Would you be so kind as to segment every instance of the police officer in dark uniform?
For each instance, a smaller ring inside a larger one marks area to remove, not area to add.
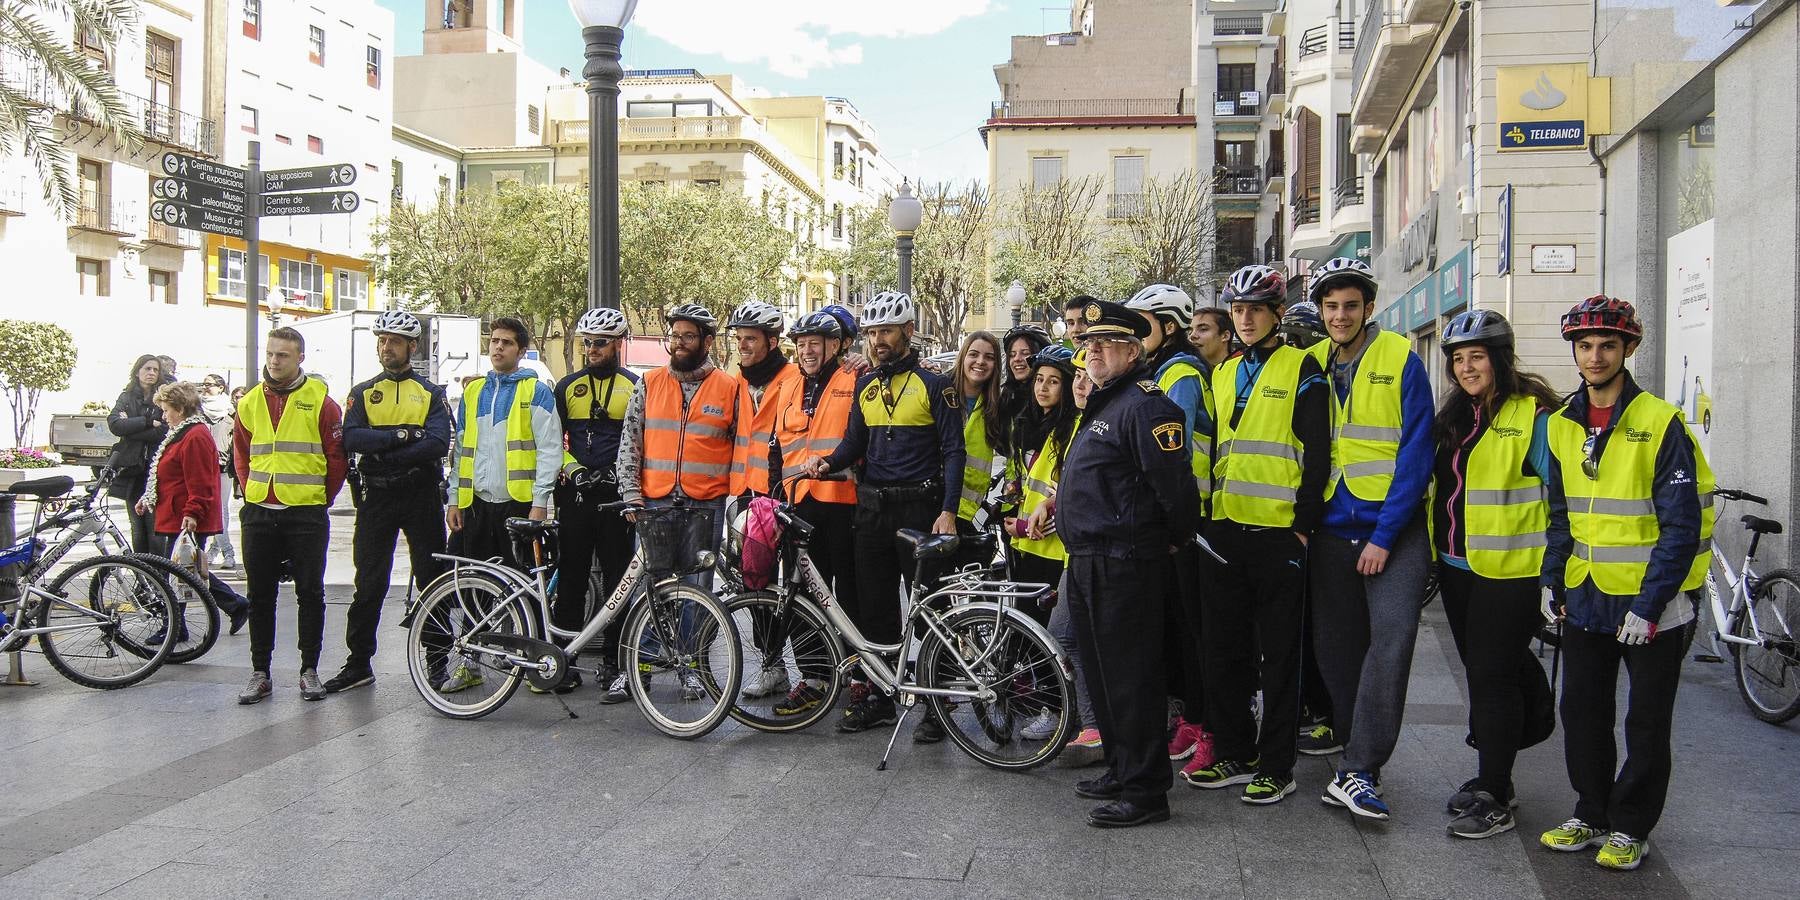
[[[1069,450],[1050,515],[1069,553],[1066,596],[1104,749],[1106,772],[1075,786],[1079,797],[1111,801],[1089,812],[1088,824],[1098,827],[1129,827],[1168,819],[1167,794],[1173,782],[1167,752],[1163,642],[1156,637],[1164,626],[1163,561],[1197,529],[1199,512],[1183,413],[1158,387],[1145,361],[1142,339],[1150,333],[1147,319],[1121,304],[1095,300],[1083,310],[1088,377],[1096,384]]]
[[[346,643],[349,651],[343,670],[323,684],[328,693],[340,692],[373,683],[371,660],[377,648],[376,632],[389,585],[398,534],[406,534],[414,583],[421,589],[439,574],[443,564],[432,556],[445,551],[446,539],[443,516],[444,464],[453,430],[444,390],[413,371],[412,359],[422,333],[421,321],[403,310],[382,312],[372,328],[383,373],[351,388],[343,423],[344,449],[358,456],[358,513],[353,533],[354,593],[347,617]]]
[[[602,600],[617,587],[632,555],[632,525],[616,513],[598,511],[598,505],[620,500],[615,466],[625,413],[639,378],[622,364],[622,346],[629,333],[628,320],[618,309],[598,308],[586,311],[576,324],[585,366],[560,380],[553,391],[566,442],[562,479],[555,493],[559,529],[558,591],[551,607],[555,627],[576,632],[585,626],[590,570],[597,558],[602,571]],[[618,702],[628,696],[616,670],[618,640],[623,621],[623,616],[610,624],[599,640],[599,681],[609,689],[602,703]],[[603,479],[580,491],[570,479],[583,468],[605,473]],[[560,694],[581,686],[580,671],[574,670],[556,690]],[[618,692],[609,690],[617,680]]]
[[[911,344],[917,316],[915,304],[907,294],[884,290],[864,305],[861,327],[877,370],[856,381],[857,395],[842,442],[829,456],[812,461],[808,469],[814,475],[845,468],[861,459],[855,525],[856,607],[844,610],[869,641],[887,645],[900,641],[900,582],[913,574],[911,560],[896,547],[896,532],[902,528],[956,535],[956,512],[960,502],[965,454],[960,398],[950,379],[922,368]],[[850,705],[838,725],[839,732],[858,732],[897,720],[894,699],[875,693],[866,682],[852,682]],[[925,743],[943,740],[942,724],[928,716],[916,727],[915,740]]]

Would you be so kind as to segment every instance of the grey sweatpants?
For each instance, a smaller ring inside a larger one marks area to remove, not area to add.
[[[1080,728],[1092,728],[1097,727],[1093,708],[1084,675],[1085,666],[1077,646],[1068,601],[1067,576],[1065,572],[1059,587],[1059,599],[1050,616],[1049,631],[1069,655],[1074,671],[1074,684]]]
[[[1402,724],[1411,662],[1431,559],[1424,523],[1420,517],[1400,534],[1380,575],[1363,576],[1355,569],[1366,542],[1346,540],[1319,530],[1310,543],[1310,597],[1316,661],[1331,699],[1336,737],[1345,743],[1341,770],[1378,773],[1393,754]]]

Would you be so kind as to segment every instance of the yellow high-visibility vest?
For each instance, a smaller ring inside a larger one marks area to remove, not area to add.
[[[1192,470],[1199,488],[1199,495],[1204,500],[1212,493],[1213,471],[1212,443],[1196,430],[1189,435],[1189,446],[1192,452]],[[1185,377],[1193,377],[1200,384],[1202,404],[1208,415],[1212,415],[1212,396],[1206,378],[1197,367],[1185,362],[1178,362],[1167,367],[1158,377],[1157,384],[1165,396],[1169,395],[1175,384]]]
[[[1540,573],[1545,552],[1549,507],[1545,481],[1524,472],[1533,437],[1537,412],[1535,399],[1523,394],[1511,397],[1496,411],[1493,421],[1468,455],[1465,474],[1463,523],[1468,565],[1477,575],[1495,579],[1535,577]]]
[[[1332,471],[1324,496],[1329,501],[1341,479],[1355,497],[1375,503],[1384,500],[1393,480],[1402,433],[1402,379],[1411,348],[1410,342],[1396,332],[1378,331],[1371,339],[1358,362],[1347,402],[1340,402],[1334,385],[1331,392],[1333,412]],[[1331,356],[1337,345],[1330,341],[1320,341],[1307,351],[1319,362],[1323,371],[1331,372]]]
[[[1056,436],[1052,433],[1046,436],[1043,446],[1022,480],[1022,494],[1019,517],[1027,518],[1037,509],[1045,504],[1056,492],[1057,479],[1056,462],[1065,459],[1069,449],[1067,443],[1062,446],[1058,455],[1052,453]],[[1067,562],[1067,553],[1058,533],[1051,533],[1042,538],[1014,537],[1012,541],[1015,550],[1060,562]],[[1070,433],[1072,438],[1080,426],[1079,417]]]
[[[253,503],[273,502],[288,506],[324,506],[327,501],[327,465],[319,419],[329,394],[325,382],[309,375],[303,385],[288,395],[279,426],[270,418],[264,384],[259,383],[245,394],[238,406],[239,420],[249,433],[249,480],[244,486],[246,500]]]
[[[536,471],[536,446],[532,423],[532,403],[537,382],[533,376],[515,383],[513,407],[508,411],[505,460],[507,473],[506,483],[508,496],[514,501],[532,502]],[[468,508],[475,501],[474,474],[479,418],[479,396],[488,379],[472,381],[465,390],[458,463],[458,481],[457,504],[459,508]]]
[[[972,522],[988,490],[992,477],[993,452],[986,435],[985,419],[988,412],[983,397],[977,396],[965,418],[964,427],[965,462],[961,495],[958,506],[958,518]]]
[[[1217,441],[1214,451],[1213,519],[1265,527],[1292,527],[1302,472],[1302,444],[1292,428],[1304,352],[1285,346],[1276,349],[1264,363],[1236,428],[1231,425],[1232,406],[1223,399],[1237,397],[1237,373],[1244,357],[1236,356],[1215,368],[1213,383],[1219,409],[1216,419]]]

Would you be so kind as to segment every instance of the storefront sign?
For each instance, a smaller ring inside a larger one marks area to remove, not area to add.
[[[1610,100],[1608,79],[1589,77],[1586,63],[1500,67],[1497,73],[1498,128],[1498,150],[1515,151],[1583,148],[1590,135],[1610,133]]]
[[[1435,266],[1436,260],[1438,193],[1434,191],[1426,197],[1424,211],[1409,224],[1400,237],[1402,270],[1409,271],[1420,266]]]
[[[1546,273],[1559,274],[1574,273],[1576,269],[1576,245],[1533,245],[1531,249],[1531,272],[1536,273]]]
[[[1429,325],[1434,327],[1439,317],[1467,306],[1470,294],[1471,259],[1469,250],[1465,244],[1449,261],[1429,274],[1378,312],[1377,319],[1384,330],[1407,334]]]
[[[1669,324],[1665,344],[1663,396],[1678,407],[1700,441],[1703,452],[1709,452],[1709,435],[1713,425],[1713,400],[1709,390],[1717,390],[1712,375],[1714,221],[1709,220],[1669,238],[1666,244],[1667,276],[1664,319]]]

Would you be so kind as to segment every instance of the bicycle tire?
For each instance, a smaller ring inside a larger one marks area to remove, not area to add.
[[[413,685],[430,708],[448,718],[468,720],[479,718],[499,709],[512,697],[525,677],[517,667],[493,664],[479,654],[473,657],[455,652],[459,624],[486,619],[492,632],[537,638],[541,635],[536,615],[525,596],[507,599],[512,589],[492,576],[475,571],[448,571],[426,586],[407,633],[407,663]],[[475,684],[446,692],[446,678],[465,669],[479,678]],[[452,653],[460,661],[456,669],[449,667]],[[484,686],[493,689],[475,694],[467,692]]]
[[[942,627],[960,647],[948,648],[935,632],[928,631],[920,646],[916,671],[920,687],[966,689],[972,687],[958,659],[977,667],[976,676],[990,686],[1007,683],[993,701],[963,700],[932,695],[924,698],[954,745],[985,766],[1006,771],[1026,771],[1053,760],[1067,743],[1076,724],[1075,695],[1070,672],[1059,646],[1042,627],[1015,609],[1003,609],[984,602],[956,607],[942,615]],[[1024,737],[1021,731],[1042,710],[1050,710],[1055,721],[1049,736],[1035,742]],[[1016,744],[1021,752],[1003,756],[999,749]]]
[[[39,598],[31,618],[36,627],[53,627],[56,613],[66,611],[73,617],[80,605],[70,600],[70,587],[94,589],[81,591],[93,612],[83,612],[78,618],[97,618],[101,614],[118,621],[90,629],[40,633],[37,638],[47,661],[68,680],[88,688],[106,690],[124,688],[149,678],[164,662],[172,645],[167,631],[169,613],[177,598],[168,582],[140,562],[124,557],[94,557],[65,568],[45,590],[52,596]],[[97,675],[80,670],[75,661],[90,657],[78,652],[82,647],[75,636],[90,631],[101,631],[104,654],[95,659],[124,659],[127,655],[137,664],[112,675]],[[165,636],[159,644],[148,640],[160,631]],[[95,604],[105,604],[105,609],[96,609]]]
[[[845,655],[842,641],[813,601],[800,595],[788,602],[791,619],[780,657],[772,662],[766,659],[756,630],[775,621],[784,603],[774,591],[748,591],[734,596],[726,604],[737,630],[746,673],[777,665],[786,670],[790,683],[798,686],[802,664],[813,670],[830,672],[823,686],[819,703],[799,714],[782,717],[773,711],[773,705],[785,697],[746,698],[740,693],[730,709],[731,719],[757,730],[769,733],[787,733],[803,730],[817,723],[832,711],[844,684],[840,668]],[[761,708],[750,705],[751,698],[764,704]]]
[[[735,627],[727,607],[709,592],[682,582],[656,584],[630,608],[621,635],[621,671],[637,674],[628,680],[631,697],[646,720],[660,732],[677,739],[692,740],[710,733],[729,716],[741,684],[743,659]],[[683,677],[656,679],[657,672],[677,672],[684,677],[691,670],[700,677],[702,697],[686,698]],[[663,708],[662,703],[697,715],[678,719]],[[683,624],[691,610],[694,618],[690,624]],[[704,701],[709,705],[703,709],[695,708]]]
[[[1772,642],[1774,646],[1732,644],[1735,651],[1734,668],[1739,694],[1757,719],[1773,724],[1785,723],[1800,714],[1800,652],[1793,629],[1800,627],[1800,575],[1788,570],[1777,570],[1761,577],[1750,597],[1750,609],[1736,618],[1732,629],[1735,636]],[[1758,634],[1751,634],[1751,611],[1755,612]]]
[[[170,586],[175,587],[177,580],[192,597],[178,604],[186,623],[186,638],[173,643],[165,662],[169,664],[184,664],[201,658],[215,645],[220,633],[221,613],[206,581],[192,570],[175,564],[170,560],[157,555],[132,553],[127,556],[173,579]],[[181,592],[177,589],[176,596],[181,599]]]

